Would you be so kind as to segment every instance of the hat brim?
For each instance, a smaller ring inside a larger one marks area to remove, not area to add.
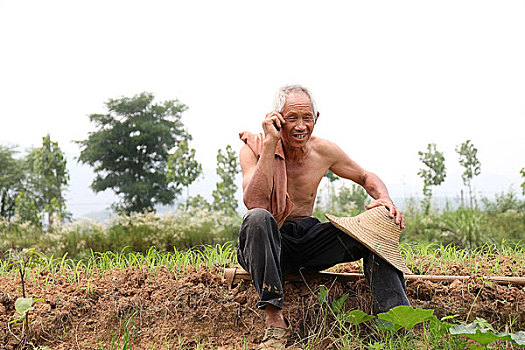
[[[329,214],[324,214],[333,225],[361,243],[391,265],[400,271],[405,274],[412,274],[411,270],[407,267],[399,251],[399,238],[401,233],[401,229],[399,225],[395,223],[393,218],[390,218],[388,210],[383,207],[377,207],[366,211],[354,217],[339,217]]]

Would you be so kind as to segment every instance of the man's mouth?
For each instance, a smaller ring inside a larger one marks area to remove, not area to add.
[[[302,140],[306,138],[306,134],[295,134],[297,135],[293,135],[293,137],[299,140]]]

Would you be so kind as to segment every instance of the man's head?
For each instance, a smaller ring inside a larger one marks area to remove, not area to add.
[[[285,121],[281,133],[282,139],[285,147],[298,148],[304,148],[310,138],[317,120],[318,114],[311,94],[309,90],[299,85],[284,86],[278,92],[274,104],[274,110],[280,113],[283,117]]]
[[[277,91],[273,104],[273,110],[282,113],[288,96],[291,93],[296,92],[301,92],[307,95],[311,102],[313,114],[316,120],[319,114],[317,110],[315,101],[310,91],[306,87],[299,85],[287,85],[282,87]]]

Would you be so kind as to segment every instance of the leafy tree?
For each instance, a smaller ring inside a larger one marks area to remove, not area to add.
[[[334,186],[334,182],[340,178],[332,172],[333,171],[328,170],[323,177],[328,179],[329,181],[327,184],[328,191],[329,195],[329,209],[332,213],[334,209],[335,191]]]
[[[48,135],[43,138],[42,146],[38,148],[33,148],[26,157],[27,175],[24,188],[17,203],[24,208],[19,208],[19,213],[22,219],[34,222],[41,217],[36,213],[46,212],[48,220],[48,228],[52,227],[56,219],[61,220],[68,216],[66,209],[64,192],[67,186],[69,180],[69,176],[67,168],[67,162],[62,151],[57,142],[53,142]]]
[[[330,183],[332,183],[340,178],[331,171],[329,170],[325,173],[324,177],[328,179]]]
[[[35,193],[31,192],[26,188],[20,192],[16,198],[16,202],[15,211],[17,220],[24,222],[28,222],[37,227],[42,228],[42,223],[43,215],[42,206],[40,200]]]
[[[321,199],[322,195],[317,196],[316,206],[314,216],[319,216],[322,218],[324,213],[328,211],[335,215],[344,216],[351,216],[356,215],[363,211],[370,200],[370,198],[365,190],[361,186],[354,184],[350,187],[345,186],[344,184],[336,191],[334,184],[335,181],[341,179],[331,171],[327,171],[323,177],[328,179],[327,187],[328,195],[328,205],[324,206]]]
[[[525,168],[522,168],[520,171],[521,177],[523,177],[523,182],[521,184],[521,192],[525,197]]]
[[[156,204],[170,205],[181,192],[181,187],[175,182],[168,182],[166,174],[169,152],[183,141],[191,140],[191,136],[184,129],[180,115],[188,108],[177,100],[170,100],[159,103],[153,103],[154,97],[152,93],[142,93],[131,98],[110,99],[105,104],[109,114],[90,114],[89,119],[96,124],[97,130],[89,133],[87,140],[78,141],[82,148],[79,161],[95,167],[96,177],[90,187],[96,192],[112,189],[121,199],[120,203],[115,204],[113,208],[126,213],[153,210]]]
[[[167,180],[175,184],[177,189],[179,186],[186,187],[187,191],[186,204],[187,206],[190,198],[189,193],[189,185],[195,181],[202,172],[202,166],[195,160],[195,149],[189,149],[187,140],[182,140],[174,153],[170,154],[168,158],[167,173]]]
[[[16,152],[13,148],[0,145],[0,216],[8,220],[9,220],[14,216],[15,212],[16,198],[22,187],[22,180],[24,176],[23,171],[23,161],[13,157]]]
[[[238,203],[234,196],[238,188],[235,182],[235,178],[240,170],[236,154],[232,149],[230,145],[227,145],[224,152],[220,148],[217,155],[217,173],[222,180],[216,184],[216,188],[212,194],[214,199],[212,205],[213,209],[223,211],[230,215],[234,215],[238,207]]]
[[[186,209],[199,209],[203,208],[208,210],[212,210],[210,203],[203,197],[199,194],[195,195],[197,196],[192,196],[187,199],[186,204],[179,203],[178,208],[183,210]]]
[[[337,195],[335,199],[338,209],[341,215],[346,215],[350,216],[355,215],[364,210],[366,205],[370,202],[370,198],[366,191],[361,186],[353,183],[351,187],[347,187],[343,185],[339,190]]]
[[[459,162],[465,169],[462,175],[464,185],[468,187],[469,193],[469,197],[470,207],[473,208],[472,180],[474,176],[480,175],[480,163],[477,157],[477,150],[471,142],[471,140],[467,140],[467,141],[456,147],[456,151],[459,155]]]
[[[446,171],[443,154],[436,149],[436,146],[433,142],[427,145],[427,152],[423,152],[419,151],[420,161],[427,167],[419,169],[418,175],[424,180],[423,193],[425,197],[423,202],[425,206],[425,213],[428,213],[430,206],[430,202],[432,194],[431,186],[436,186],[442,183],[446,176]]]

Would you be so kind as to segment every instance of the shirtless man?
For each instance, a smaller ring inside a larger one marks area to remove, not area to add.
[[[404,229],[404,217],[401,212],[393,203],[383,182],[374,174],[362,168],[334,143],[312,135],[319,114],[309,91],[300,85],[282,87],[277,94],[273,112],[267,114],[262,124],[263,133],[257,137],[246,132],[240,136],[246,143],[239,152],[243,178],[244,203],[248,209],[240,229],[238,256],[240,264],[251,274],[254,285],[260,297],[257,307],[265,310],[267,327],[260,349],[284,349],[290,327],[282,312],[284,298],[283,287],[283,273],[296,271],[301,268],[321,270],[342,262],[354,261],[363,258],[365,275],[371,287],[377,312],[385,312],[396,305],[408,305],[402,273],[384,261],[361,244],[329,223],[322,223],[312,216],[318,186],[325,173],[329,170],[340,177],[354,181],[363,187],[374,200],[365,209],[385,205],[396,222]],[[271,214],[273,191],[277,191],[276,176],[278,160],[284,156],[287,189],[282,195],[288,195],[293,205],[284,219]]]

